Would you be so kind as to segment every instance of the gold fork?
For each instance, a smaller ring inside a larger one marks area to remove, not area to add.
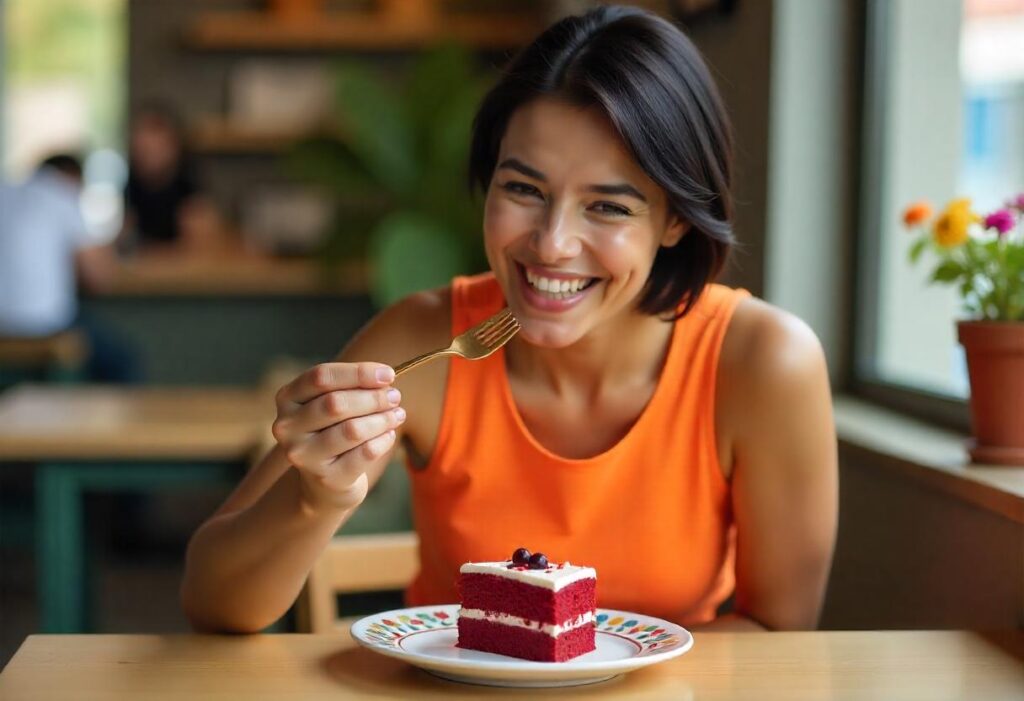
[[[435,358],[447,355],[456,355],[466,359],[474,360],[486,357],[498,350],[510,340],[519,330],[519,324],[507,307],[490,318],[456,336],[447,348],[435,350],[416,357],[399,365],[394,368],[396,377],[401,374]]]

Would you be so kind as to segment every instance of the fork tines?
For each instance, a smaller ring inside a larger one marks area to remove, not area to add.
[[[486,345],[491,345],[495,343],[502,343],[517,332],[520,324],[512,315],[510,309],[506,308],[480,324],[474,331],[473,335]]]

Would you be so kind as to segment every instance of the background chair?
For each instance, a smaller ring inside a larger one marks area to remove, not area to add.
[[[74,381],[80,377],[90,347],[82,333],[76,330],[67,330],[47,337],[29,338],[0,337],[0,388],[24,381]]]
[[[328,546],[311,571],[298,602],[298,627],[301,632],[322,633],[346,631],[356,618],[341,618],[337,603],[337,595],[346,593],[388,591],[405,588],[414,576],[418,565],[417,553],[419,537],[413,532],[399,532],[361,535],[336,536]]]

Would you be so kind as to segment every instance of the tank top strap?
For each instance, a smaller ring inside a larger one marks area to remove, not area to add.
[[[492,273],[483,273],[472,276],[461,276],[454,278],[451,286],[452,298],[451,329],[453,336],[458,334],[498,312],[505,306],[504,296]]]
[[[670,349],[662,373],[660,382],[670,387],[691,387],[691,396],[713,402],[718,363],[724,338],[736,306],[751,294],[746,289],[732,288],[718,284],[709,284],[703,291],[698,301],[687,315],[677,320]],[[678,395],[669,392],[665,398],[672,402],[678,401]],[[694,387],[695,377],[698,383]]]

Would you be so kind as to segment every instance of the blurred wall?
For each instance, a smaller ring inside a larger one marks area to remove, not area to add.
[[[846,443],[840,448],[841,478],[839,535],[821,625],[825,629],[1003,629],[1024,626],[1024,529],[1019,522],[946,493],[906,474],[893,459]]]
[[[773,8],[776,0],[739,0],[733,12],[724,16],[710,14],[697,18],[684,29],[705,56],[718,83],[734,126],[736,159],[735,178],[736,218],[735,229],[740,245],[723,280],[729,284],[743,286],[759,297],[764,294],[765,284],[764,254],[766,245],[770,119],[770,94],[772,83]]]
[[[863,5],[839,0],[774,0],[771,94],[766,206],[765,299],[803,318],[816,332],[825,350],[833,378],[845,378],[851,327],[850,292],[853,282],[853,240],[857,210],[864,19]]]
[[[157,384],[250,385],[259,381],[272,362],[284,358],[311,364],[330,360],[371,316],[373,311],[368,297],[302,296],[200,296],[183,295],[159,297],[93,297],[83,300],[83,307],[94,320],[119,336],[139,356],[145,381]]]

